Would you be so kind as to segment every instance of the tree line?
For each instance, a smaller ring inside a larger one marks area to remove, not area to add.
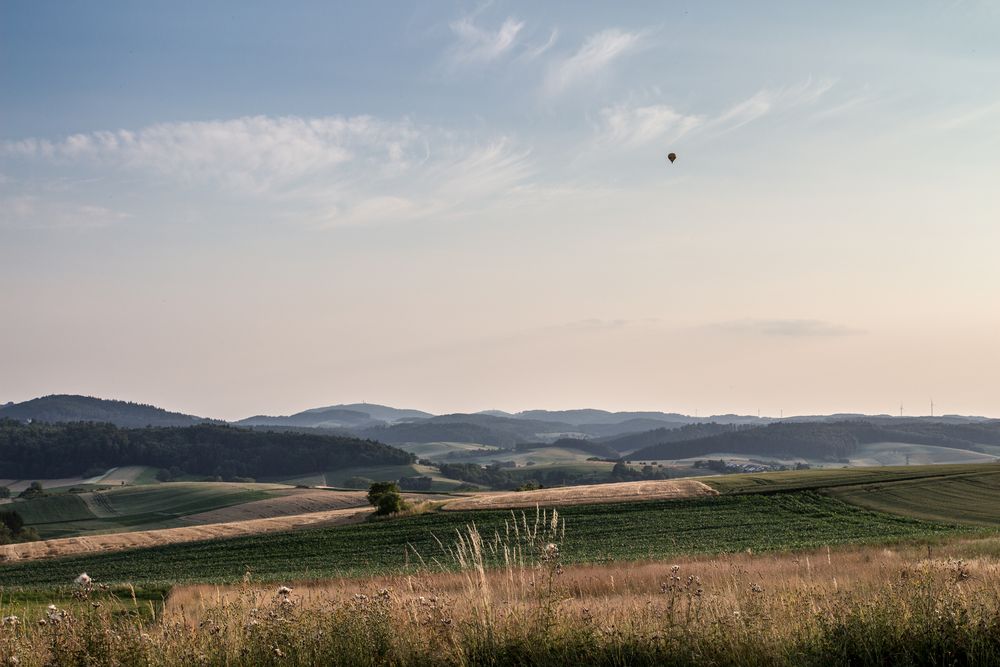
[[[85,422],[52,424],[36,422],[24,423],[13,420],[0,420],[0,476],[14,479],[74,477],[91,471],[129,465],[143,465],[182,471],[187,474],[229,478],[241,477],[268,478],[359,466],[404,465],[414,462],[415,457],[407,452],[374,441],[338,436],[249,430],[225,425],[207,424],[183,427],[120,428],[111,424]]]

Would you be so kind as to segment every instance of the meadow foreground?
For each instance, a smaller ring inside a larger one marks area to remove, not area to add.
[[[156,614],[143,603],[116,597],[93,582],[77,584],[73,604],[37,609],[25,617],[6,616],[0,629],[0,649],[7,664],[224,665],[663,665],[996,664],[1000,657],[1000,541],[995,537],[953,541],[947,544],[831,549],[785,554],[741,554],[632,564],[563,566],[560,548],[562,524],[555,515],[496,542],[470,528],[445,548],[456,571],[434,573],[432,567],[411,575],[260,585],[250,580],[228,587],[198,585],[176,588]]]

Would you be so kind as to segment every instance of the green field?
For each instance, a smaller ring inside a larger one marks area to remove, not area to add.
[[[847,502],[871,509],[938,521],[959,522],[992,527],[1000,527],[1000,469],[940,477],[930,477],[919,479],[832,489],[829,494]]]
[[[913,479],[942,478],[1000,470],[995,464],[958,464],[954,465],[934,465],[857,468],[849,467],[763,473],[722,475],[702,478],[704,482],[722,493],[752,493],[829,488],[853,485],[882,483]]]
[[[440,512],[350,526],[166,546],[155,548],[11,564],[0,567],[0,587],[26,587],[63,585],[84,570],[102,582],[172,583],[201,581],[228,582],[238,581],[247,570],[264,580],[283,580],[390,572],[417,563],[416,551],[426,559],[444,556],[434,536],[446,543],[473,521],[486,535],[503,529],[503,522],[513,515],[508,511]],[[567,562],[597,562],[663,558],[678,554],[791,549],[848,543],[882,542],[902,539],[927,538],[971,529],[869,511],[817,493],[801,492],[785,494],[746,494],[691,500],[569,507],[560,512],[566,522],[565,558]]]
[[[89,533],[149,529],[186,525],[179,519],[189,515],[271,497],[272,485],[221,483],[169,483],[134,487],[116,487],[105,491],[83,494],[56,494],[35,499],[15,502],[6,506],[17,511],[25,520],[26,524],[35,528],[44,539],[68,537]]]

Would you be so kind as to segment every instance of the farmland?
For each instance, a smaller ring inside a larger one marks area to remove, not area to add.
[[[687,553],[711,553],[809,548],[822,545],[930,538],[963,531],[955,526],[872,512],[814,492],[772,495],[752,494],[723,496],[701,499],[567,507],[559,512],[566,523],[565,556],[568,562],[603,562],[661,558]],[[44,561],[13,563],[0,567],[0,587],[62,585],[84,570],[105,582],[236,581],[248,570],[264,580],[297,579],[387,572],[443,555],[436,537],[445,540],[474,522],[486,536],[503,530],[513,515],[510,511],[481,511],[477,512],[439,512],[351,526],[318,529],[260,537],[254,536]]]
[[[987,472],[975,472],[939,477],[930,477],[894,482],[878,483],[833,489],[830,494],[844,501],[874,510],[906,515],[930,520],[968,523],[996,528],[1000,526],[1000,470],[991,470]]]
[[[116,487],[106,491],[77,494],[58,494],[17,502],[12,505],[44,538],[67,537],[87,533],[159,528],[183,525],[179,520],[183,517],[198,513],[269,498],[283,488],[271,485],[216,483],[171,483],[132,487]]]

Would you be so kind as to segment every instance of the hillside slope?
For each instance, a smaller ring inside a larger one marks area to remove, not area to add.
[[[105,422],[128,428],[139,428],[147,426],[189,426],[212,420],[191,415],[167,411],[151,405],[76,395],[50,395],[23,402],[0,407],[0,419],[29,420],[53,423],[60,422]]]

